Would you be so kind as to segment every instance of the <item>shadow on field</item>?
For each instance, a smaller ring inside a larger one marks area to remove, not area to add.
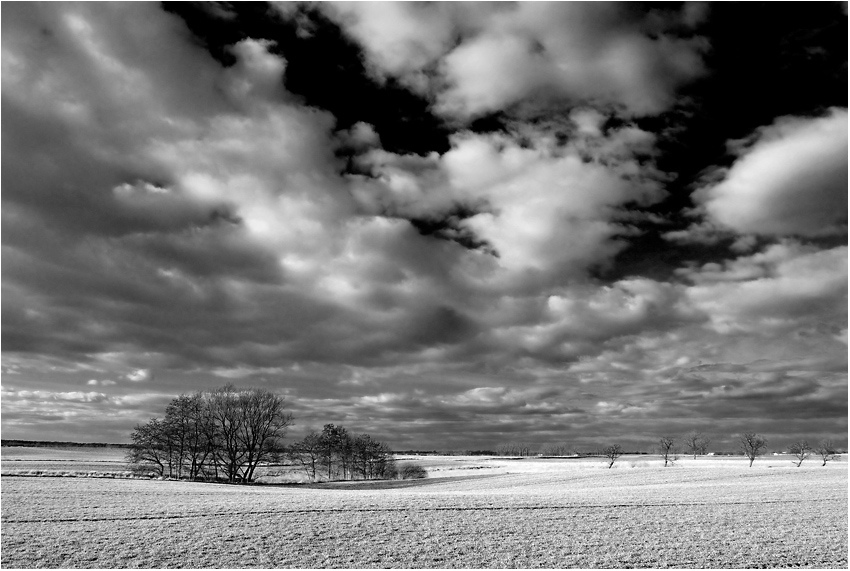
[[[486,479],[497,476],[497,474],[479,475],[456,476],[403,480],[376,480],[319,482],[311,483],[264,483],[260,482],[252,484],[253,486],[274,487],[284,487],[304,489],[363,490],[377,490],[422,487],[449,482]]]

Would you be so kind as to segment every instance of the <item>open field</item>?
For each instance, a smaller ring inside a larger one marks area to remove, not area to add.
[[[122,473],[129,470],[125,459],[126,449],[117,447],[98,447],[66,446],[44,447],[5,446],[0,449],[0,460],[3,474],[15,474],[29,471],[58,472],[79,472]]]
[[[785,457],[764,457],[750,470],[743,458],[683,460],[676,468],[664,468],[649,457],[624,457],[609,471],[597,460],[520,460],[438,457],[416,458],[429,466],[433,477],[417,481],[336,483],[313,486],[239,486],[169,481],[2,477],[2,567],[438,567],[447,568],[492,567],[848,567],[847,463],[841,461],[822,467],[812,460],[795,469]]]

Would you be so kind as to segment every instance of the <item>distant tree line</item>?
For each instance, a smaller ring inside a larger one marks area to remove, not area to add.
[[[1,439],[0,446],[5,447],[37,447],[60,448],[78,447],[95,448],[129,448],[131,444],[111,443],[84,443],[69,441],[38,441],[11,439]]]
[[[580,452],[566,444],[548,444],[538,448],[527,443],[518,442],[500,444],[493,453],[505,456],[554,456],[554,457],[591,455],[605,457],[607,465],[610,469],[619,457],[626,453],[620,444],[605,445],[592,452]],[[685,451],[695,459],[699,455],[706,455],[712,440],[703,433],[698,431],[692,431],[680,438],[673,436],[660,436],[656,449],[666,468],[674,466],[680,457],[680,453]],[[831,440],[825,439],[816,446],[812,446],[805,440],[797,440],[787,450],[796,457],[795,464],[799,467],[803,461],[814,453],[821,458],[822,466],[840,457],[840,453]],[[746,432],[738,435],[739,452],[749,459],[749,466],[753,465],[755,459],[767,452],[767,439],[756,433]]]
[[[292,424],[292,415],[286,412],[284,398],[265,389],[237,389],[231,384],[215,390],[179,396],[167,406],[164,419],[155,418],[144,424],[137,425],[131,436],[132,444],[126,458],[137,470],[152,472],[165,478],[211,479],[245,483],[253,480],[258,466],[278,457],[282,451],[282,440],[288,427]]]
[[[292,463],[301,467],[306,476],[313,481],[343,479],[390,479],[399,476],[392,451],[387,444],[374,440],[368,433],[352,436],[344,427],[326,423],[321,432],[313,431],[300,441],[293,443],[287,450],[287,456]]]

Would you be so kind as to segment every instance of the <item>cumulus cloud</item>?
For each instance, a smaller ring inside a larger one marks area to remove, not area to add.
[[[412,447],[502,441],[527,432],[562,441],[563,434],[616,435],[656,429],[658,407],[678,407],[670,427],[721,414],[725,405],[743,419],[771,383],[778,387],[774,404],[786,412],[781,397],[810,411],[839,396],[846,359],[846,248],[822,248],[789,239],[765,245],[745,238],[727,261],[686,264],[671,279],[630,276],[606,282],[595,277],[655,213],[641,211],[665,199],[667,178],[656,169],[657,134],[623,118],[668,109],[678,87],[701,73],[701,45],[688,31],[700,16],[688,10],[639,15],[620,5],[358,5],[327,6],[365,46],[375,75],[397,77],[433,95],[439,110],[466,118],[518,104],[559,110],[526,123],[517,111],[502,133],[453,132],[448,151],[421,156],[387,152],[373,126],[361,121],[341,130],[330,113],[306,106],[283,88],[287,65],[267,41],[246,39],[230,47],[235,64],[225,69],[196,45],[180,21],[152,5],[20,4],[3,9],[3,320],[3,428],[86,437],[86,426],[124,442],[133,424],[160,413],[173,395],[234,381],[285,391],[302,428],[335,421]],[[742,144],[725,181],[700,192],[707,227],[734,233],[816,235],[815,225],[840,227],[823,206],[835,198],[832,176],[812,174],[814,205],[799,223],[786,214],[798,191],[770,176],[743,217],[733,219],[724,186],[778,158],[791,179],[808,144],[823,151],[822,172],[832,172],[831,144],[842,112],[834,111],[826,118],[780,121]],[[351,154],[355,174],[347,174],[338,151]],[[399,27],[376,25],[388,13]]]
[[[453,3],[418,4],[414,3],[350,2],[332,2],[322,5],[328,14],[342,24],[343,28],[367,50],[371,71],[379,77],[394,76],[402,78],[407,84],[420,89],[427,89],[428,79],[423,71],[451,48],[458,32],[474,29],[474,16],[484,16],[490,7]]]
[[[618,207],[627,203],[649,205],[665,196],[653,168],[637,163],[638,154],[652,146],[653,135],[630,125],[605,134],[592,130],[588,133],[588,115],[584,113],[564,127],[576,136],[572,143],[562,147],[548,130],[521,129],[515,136],[463,133],[452,136],[452,148],[442,156],[399,156],[381,151],[369,152],[358,160],[378,175],[376,179],[359,180],[354,193],[365,209],[388,212],[401,216],[423,218],[447,216],[460,206],[473,211],[456,222],[456,229],[487,246],[499,259],[489,265],[505,272],[513,283],[534,282],[540,275],[544,281],[582,274],[592,264],[603,263],[621,248],[614,238],[633,230],[617,221]],[[520,145],[520,135],[534,142],[529,145]]]
[[[771,236],[796,235],[814,237],[846,232],[848,184],[848,118],[846,109],[832,109],[828,114],[817,118],[783,117],[754,133],[745,140],[732,142],[730,146],[737,159],[727,171],[712,175],[723,179],[718,182],[701,187],[694,195],[694,199],[711,221],[742,234],[750,233]]]
[[[437,110],[450,117],[467,118],[520,105],[543,108],[555,102],[594,103],[618,108],[630,115],[656,114],[672,106],[677,88],[704,73],[701,54],[707,47],[702,39],[682,33],[700,21],[693,9],[641,14],[624,5],[546,3],[429,5],[365,3],[337,4],[326,9],[366,50],[370,62],[379,72],[397,77],[423,91],[437,93]]]

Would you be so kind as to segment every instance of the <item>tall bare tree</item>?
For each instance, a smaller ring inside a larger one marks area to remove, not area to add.
[[[246,455],[240,440],[243,427],[244,417],[240,409],[240,400],[239,393],[235,387],[230,384],[215,390],[209,394],[209,418],[211,422],[215,441],[214,452],[214,459],[218,468],[226,475],[226,479],[231,482],[240,481],[245,481],[242,470]]]
[[[242,416],[238,441],[244,452],[245,461],[242,474],[244,481],[252,482],[257,465],[271,460],[282,451],[281,441],[287,429],[293,422],[293,416],[285,411],[285,398],[265,389],[250,389],[241,391],[239,395],[239,403]]]
[[[205,426],[206,418],[205,411],[206,405],[202,393],[198,392],[192,395],[181,395],[172,401],[166,408],[166,421],[171,425],[171,432],[176,442],[175,448],[178,452],[178,463],[179,467],[177,477],[187,476],[191,479],[198,478],[212,451],[208,437],[209,432]]]
[[[621,446],[618,444],[614,445],[610,445],[602,449],[602,455],[606,457],[608,461],[608,467],[610,470],[616,461],[623,453]]]
[[[740,437],[740,446],[746,456],[749,460],[749,466],[751,467],[754,461],[758,456],[763,454],[767,445],[767,440],[761,435],[754,433],[743,433]]]
[[[807,440],[803,439],[795,442],[789,447],[789,451],[797,458],[796,465],[798,468],[805,459],[809,457],[812,451],[812,448]]]
[[[826,439],[821,441],[815,449],[816,453],[822,458],[822,466],[826,466],[827,462],[834,460],[840,457],[835,446],[834,446],[832,440]]]
[[[351,438],[344,427],[326,423],[321,434],[322,450],[322,456],[321,461],[326,471],[327,479],[330,480],[339,475],[344,479],[346,478],[348,469],[350,465],[351,449]]]
[[[661,437],[659,440],[659,450],[664,461],[664,466],[673,466],[678,459],[678,455],[675,449],[675,439],[671,437]]]
[[[132,444],[126,456],[128,462],[138,467],[153,471],[160,476],[166,476],[171,477],[171,453],[168,434],[165,423],[153,417],[148,423],[137,425],[131,435]]]

